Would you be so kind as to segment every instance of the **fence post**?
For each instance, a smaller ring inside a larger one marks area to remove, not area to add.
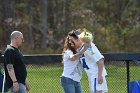
[[[129,87],[130,75],[130,63],[129,65],[130,61],[126,61],[126,65],[127,75],[127,93],[129,93]]]

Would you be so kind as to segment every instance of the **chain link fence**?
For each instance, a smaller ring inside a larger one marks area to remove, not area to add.
[[[61,88],[60,77],[61,76],[63,69],[63,65],[61,63],[57,63],[53,64],[49,63],[51,64],[41,65],[27,65],[28,75],[28,81],[30,82],[31,88],[31,89],[29,93],[64,93],[63,90],[62,86]],[[105,62],[105,66],[108,73],[107,78],[106,76],[108,87],[108,93],[127,93],[127,74],[126,61],[107,61],[109,62]],[[135,64],[132,62],[130,62],[130,81],[139,80],[140,78],[140,69],[139,65]],[[86,74],[83,70],[83,75],[81,80],[82,90],[83,88],[83,93],[89,93],[89,90],[88,79]]]
[[[64,93],[60,81],[60,77],[63,71],[63,64],[60,63],[62,62],[54,63],[56,62],[40,64],[35,64],[34,62],[30,62],[30,64],[26,63],[27,67],[28,74],[27,79],[29,81],[31,88],[31,90],[27,93]],[[105,61],[105,66],[108,74],[106,78],[107,79],[108,89],[109,90],[108,93],[128,93],[128,88],[127,83],[128,85],[128,78],[129,80],[129,81],[133,81],[138,80],[140,79],[140,64],[133,61],[130,61],[129,68],[130,68],[128,71],[127,64],[128,61]],[[83,71],[83,75],[81,80],[82,90],[83,88],[83,93],[89,93],[89,89],[88,80],[86,73]],[[3,64],[1,64],[1,68],[3,69]],[[128,76],[128,72],[129,70],[129,74]],[[129,75],[129,79],[128,77]]]

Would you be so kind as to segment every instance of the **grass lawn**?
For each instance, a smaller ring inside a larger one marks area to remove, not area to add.
[[[30,84],[31,88],[31,90],[27,93],[64,93],[60,83],[60,77],[62,73],[63,69],[63,65],[57,64],[53,65],[47,65],[41,66],[35,65],[29,65],[27,66],[28,76],[28,80]],[[106,78],[107,79],[108,87],[109,90],[108,93],[127,93],[127,87],[126,67],[117,66],[107,65],[106,67],[108,74]],[[131,66],[130,71],[130,76],[132,79],[133,80],[140,79],[140,68],[137,66]],[[83,89],[83,93],[89,93],[89,89],[87,77],[85,73],[86,72],[83,72],[83,76],[81,80],[81,84]],[[135,74],[136,72],[137,74],[137,75]]]
[[[32,65],[27,66],[28,72],[28,81],[30,82],[31,90],[30,89],[29,93],[63,93],[63,88],[61,87],[60,78],[61,75],[63,70],[63,66],[59,64],[59,65],[39,66],[30,66]],[[82,81],[81,84],[82,84],[83,92],[84,93],[89,93],[88,85],[88,81],[85,73],[83,73],[83,77],[81,81]]]

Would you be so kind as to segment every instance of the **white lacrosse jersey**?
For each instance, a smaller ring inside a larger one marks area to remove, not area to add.
[[[101,59],[105,57],[103,56],[93,42],[92,44],[91,42],[91,46],[86,50],[82,56],[81,58],[80,56],[80,61],[82,64],[84,69],[88,75],[91,75],[97,78],[98,76],[98,66],[97,62]],[[102,76],[106,76],[107,74],[105,67],[103,66]],[[79,47],[79,51],[83,49],[84,47],[83,43],[80,49]]]
[[[79,59],[78,59],[74,61],[69,60],[70,56],[74,54],[73,53],[71,50],[66,50],[64,54],[63,60],[64,64],[64,68],[63,71],[62,76],[69,78],[75,81],[80,82],[80,80],[82,76],[82,70],[83,68],[80,62],[79,63]]]

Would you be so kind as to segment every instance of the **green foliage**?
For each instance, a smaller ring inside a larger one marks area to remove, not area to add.
[[[39,53],[44,54],[50,54],[54,53],[59,54],[60,50],[61,51],[63,50],[56,49],[50,48],[52,47],[48,47],[46,48],[36,49],[32,49],[26,50],[28,49],[23,49],[25,55],[26,54],[41,54]]]
[[[3,33],[3,31],[1,27],[0,30],[0,37]]]
[[[102,52],[140,52],[140,48],[139,47],[140,43],[136,42],[140,37],[139,38],[140,30],[139,32],[140,24],[140,20],[139,22],[140,17],[139,15],[140,7],[139,3],[140,4],[139,0],[58,0],[60,1],[54,0],[47,0],[47,2],[46,6],[42,6],[41,2],[37,0],[32,1],[30,0],[21,0],[19,1],[15,0],[11,0],[11,4],[7,2],[7,4],[11,5],[12,6],[7,9],[3,9],[8,7],[3,6],[3,1],[0,1],[1,6],[0,9],[4,11],[0,11],[0,19],[3,21],[0,21],[0,38],[4,38],[4,40],[8,40],[6,35],[10,34],[11,30],[19,30],[23,32],[27,41],[23,47],[25,53],[61,53],[64,42],[64,40],[70,30],[74,29],[83,28],[87,28],[90,32],[94,33],[94,41],[99,48]],[[47,43],[43,45],[46,45],[45,49],[41,49],[41,44],[42,40]],[[11,20],[6,20],[9,18],[4,18],[9,16],[10,15],[15,17]],[[47,13],[43,13],[42,9],[46,9],[47,7]],[[47,20],[45,21],[41,18],[45,16],[47,16]],[[42,38],[44,34],[46,34],[47,32],[47,34],[44,40]],[[48,30],[48,31],[44,30],[44,28]],[[30,47],[25,47],[28,45]],[[34,49],[29,49],[32,47]],[[2,45],[0,46],[4,46],[6,45]],[[8,14],[7,16],[4,15]]]

